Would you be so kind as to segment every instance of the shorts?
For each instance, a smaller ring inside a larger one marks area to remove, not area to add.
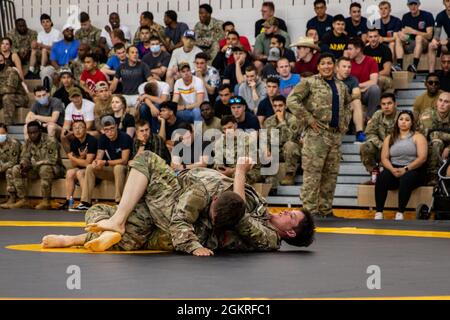
[[[406,54],[410,54],[414,53],[414,50],[416,46],[416,41],[414,40],[409,40],[408,42],[404,42],[403,45],[404,49]],[[426,53],[428,50],[428,45],[427,45],[423,47],[423,52],[421,53]]]

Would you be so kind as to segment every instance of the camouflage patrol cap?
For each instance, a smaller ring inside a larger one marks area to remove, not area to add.
[[[265,28],[269,28],[273,26],[277,26],[279,25],[278,21],[276,17],[272,17],[270,18],[264,22],[263,27]]]

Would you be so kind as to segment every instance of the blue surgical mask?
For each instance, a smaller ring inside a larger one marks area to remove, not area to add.
[[[48,105],[49,101],[49,97],[47,96],[45,97],[41,97],[43,98],[36,99],[39,104],[44,105],[42,106]]]
[[[4,143],[7,139],[7,134],[1,134],[0,137],[0,143]]]
[[[161,51],[161,46],[159,45],[154,45],[150,47],[151,52],[153,53],[157,53]]]

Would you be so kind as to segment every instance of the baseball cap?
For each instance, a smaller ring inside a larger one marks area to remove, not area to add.
[[[73,25],[69,23],[67,23],[63,26],[62,31],[63,31],[67,29],[71,29],[73,30],[75,29]]]
[[[183,35],[184,37],[194,39],[192,40],[196,40],[196,35],[194,31],[192,30],[186,30]]]
[[[104,89],[108,90],[109,88],[108,83],[105,81],[101,81],[97,83],[96,82],[95,90],[98,91]]]
[[[69,98],[71,98],[75,96],[82,96],[81,90],[77,87],[73,87],[69,90],[68,94],[69,92]]]
[[[114,118],[110,115],[105,115],[107,116],[102,117],[101,121],[101,125],[102,127],[109,126],[115,124],[116,124],[116,122]]]
[[[407,5],[413,4],[417,4],[420,5],[421,4],[420,0],[408,0],[407,3]]]
[[[60,69],[59,72],[59,76],[61,76],[65,74],[69,74],[69,75],[73,76],[73,74],[70,68],[64,67]]]
[[[235,96],[230,99],[230,107],[234,105],[245,105],[243,106],[247,107],[247,103],[245,99],[241,96]]]
[[[264,22],[263,26],[264,28],[268,28],[272,26],[278,26],[279,24],[277,19],[275,18],[277,17],[272,17],[270,18]]]
[[[178,66],[178,70],[180,70],[180,71],[184,69],[186,67],[188,67],[190,70],[190,64],[188,62],[184,61],[183,61],[179,63]]]
[[[269,62],[274,62],[280,60],[281,52],[280,54],[280,49],[275,47],[270,49],[269,54],[267,60]]]

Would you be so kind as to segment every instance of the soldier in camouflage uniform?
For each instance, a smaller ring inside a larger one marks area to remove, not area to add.
[[[88,45],[91,49],[98,47],[101,33],[101,29],[95,27],[91,23],[89,15],[85,12],[80,12],[80,20],[81,28],[75,32],[75,39],[80,41],[80,44],[83,43]]]
[[[154,17],[152,13],[148,11],[144,12],[140,15],[140,25],[136,32],[135,33],[132,43],[136,46],[140,41],[140,27],[147,26],[150,28],[150,37],[154,36],[160,38],[161,42],[165,39],[165,37],[164,28],[160,25],[159,24],[154,22]]]
[[[19,56],[22,62],[23,70],[26,70],[29,63],[31,54],[31,50],[37,48],[37,37],[38,33],[34,30],[28,28],[25,19],[20,18],[15,21],[16,28],[12,29],[7,35],[12,40],[13,44],[12,48]]]
[[[7,129],[6,124],[0,123],[0,176],[6,175],[6,190],[9,196],[8,202],[0,206],[2,208],[6,208],[15,202],[15,189],[12,183],[12,167],[19,163],[19,159],[21,151],[21,145],[19,141],[7,135]]]
[[[399,112],[397,108],[395,95],[391,93],[384,93],[381,97],[380,103],[381,107],[381,110],[376,111],[368,123],[365,131],[367,139],[360,147],[360,154],[362,162],[368,172],[371,173],[374,168],[381,162],[381,151],[384,140],[389,134],[391,134],[398,116]]]
[[[287,100],[288,109],[306,124],[304,142],[302,151],[303,184],[301,194],[304,210],[312,214],[327,216],[332,216],[332,206],[340,164],[342,137],[347,132],[351,114],[350,106],[351,98],[344,83],[333,79],[335,60],[334,56],[325,53],[320,56],[318,64],[319,74],[304,80],[294,88]]]
[[[29,100],[28,96],[22,84],[22,81],[19,74],[15,68],[6,66],[4,56],[0,53],[0,109],[4,108],[4,123],[7,125],[12,125],[14,122],[14,117],[15,109],[21,107],[27,107]]]
[[[419,124],[419,130],[427,139],[429,143],[427,170],[428,168],[428,184],[433,186],[437,184],[437,172],[441,164],[440,159],[445,148],[450,145],[450,92],[445,92],[440,94],[435,108],[426,110],[420,117]]]
[[[12,169],[13,184],[18,198],[17,202],[9,206],[9,208],[20,208],[28,206],[28,201],[26,200],[27,186],[28,179],[41,179],[41,189],[43,200],[35,208],[43,210],[52,208],[50,202],[52,186],[52,179],[64,177],[65,169],[62,163],[59,150],[60,146],[56,139],[48,137],[46,134],[41,133],[41,127],[38,122],[33,121],[27,124],[27,129],[29,138],[23,147],[20,157],[20,164],[15,165]]]
[[[208,61],[212,62],[215,58],[220,49],[219,45],[219,41],[225,37],[224,32],[222,28],[223,22],[211,17],[212,11],[212,7],[207,4],[202,4],[199,8],[199,17],[200,21],[195,24],[194,30],[196,37],[196,45],[206,53],[208,54],[210,60]]]
[[[275,97],[272,102],[275,114],[264,121],[264,126],[268,131],[269,136],[271,136],[271,130],[279,130],[279,146],[282,151],[280,161],[285,161],[286,171],[286,177],[281,181],[281,185],[295,185],[295,175],[298,165],[301,160],[301,148],[300,141],[301,135],[300,128],[300,124],[297,118],[290,113],[286,113],[286,98],[280,95]]]

